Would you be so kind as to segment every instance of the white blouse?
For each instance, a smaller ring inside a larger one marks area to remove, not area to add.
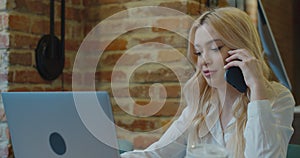
[[[245,149],[244,154],[245,158],[285,158],[287,153],[287,147],[293,132],[292,124],[294,111],[295,102],[293,97],[289,90],[280,84],[273,81],[271,85],[276,95],[270,100],[263,100],[251,101],[248,105],[246,126],[244,131],[245,143]],[[190,133],[187,126],[187,122],[191,122],[191,115],[194,111],[193,107],[186,106],[179,118],[175,121],[159,140],[144,150],[138,151],[137,150],[124,153],[120,156],[123,158],[139,158],[143,157],[154,158],[181,158],[185,157],[187,148],[192,145],[189,140],[190,136]],[[235,134],[235,118],[233,117],[226,127],[224,131],[222,130],[220,120],[216,119],[213,123],[209,123],[212,125],[208,132],[198,143],[205,143],[218,145],[226,148],[231,156],[233,151],[227,144],[232,136]],[[210,113],[215,113],[217,109],[210,109]],[[214,120],[214,119],[205,118],[208,120]]]

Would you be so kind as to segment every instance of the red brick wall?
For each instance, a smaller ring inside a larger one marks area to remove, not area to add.
[[[9,64],[10,62],[8,73],[9,91],[52,91],[63,90],[62,77],[60,77],[56,80],[50,82],[42,79],[36,70],[35,59],[35,50],[38,40],[44,35],[49,33],[49,1],[45,0],[37,1],[25,0],[23,1],[8,1],[7,7],[8,6],[10,11],[8,19],[9,31]],[[72,63],[73,57],[77,50],[83,38],[83,23],[81,23],[83,15],[83,5],[81,0],[68,0],[66,3],[66,34],[65,39],[66,61],[64,72],[67,79],[71,72],[71,67],[70,63]],[[55,1],[55,32],[56,36],[60,37],[60,1]],[[66,85],[64,89],[71,90],[69,86],[72,80],[67,80],[65,81]]]
[[[0,0],[0,27],[1,31],[0,38],[0,87],[1,91],[52,91],[71,90],[70,86],[71,80],[68,80],[64,89],[61,75],[58,79],[52,81],[46,81],[40,77],[36,69],[35,56],[35,49],[40,38],[44,35],[49,33],[49,0],[41,0],[37,1],[27,0]],[[71,73],[71,64],[74,56],[84,36],[82,19],[83,15],[83,5],[82,0],[66,0],[66,50],[66,65],[64,71],[67,78]],[[55,33],[58,37],[60,34],[60,1],[56,0],[55,3]],[[1,132],[2,134],[2,127],[5,128],[6,120],[3,110],[2,99],[1,102],[0,114],[1,120]],[[5,138],[5,133],[0,135]],[[5,146],[1,143],[1,148]],[[1,157],[5,155],[0,155]]]
[[[49,33],[49,0],[36,1],[28,0],[19,1],[18,0],[6,2],[2,5],[7,8],[1,15],[1,28],[3,33],[1,37],[1,47],[3,51],[0,58],[8,64],[0,66],[5,67],[5,71],[1,69],[1,80],[4,80],[1,91],[51,91],[72,90],[72,74],[75,57],[81,43],[90,30],[94,27],[101,21],[113,14],[126,9],[134,7],[152,5],[174,8],[188,15],[197,15],[200,7],[197,1],[192,0],[184,1],[169,1],[165,0],[159,1],[108,1],[96,0],[92,1],[74,0],[66,0],[66,33],[65,42],[66,56],[65,67],[63,73],[59,78],[53,81],[46,81],[40,77],[36,69],[35,58],[35,49],[39,39],[45,34]],[[135,103],[126,105],[121,108],[130,109],[129,112],[138,115],[144,114],[148,111],[137,110],[136,104],[146,105],[150,100],[149,95],[155,95],[158,99],[163,90],[159,88],[149,94],[149,87],[156,82],[162,82],[167,90],[168,97],[162,109],[157,113],[150,117],[133,117],[125,113],[116,103],[112,96],[112,102],[117,125],[123,128],[140,133],[129,135],[125,135],[122,131],[118,131],[119,137],[128,139],[133,142],[136,148],[144,148],[159,137],[166,128],[166,127],[153,134],[149,134],[144,132],[160,128],[171,120],[179,108],[180,104],[180,87],[177,79],[172,70],[158,64],[147,64],[138,68],[132,76],[130,80],[130,94],[133,98]],[[141,28],[123,34],[109,45],[100,60],[96,75],[96,84],[97,90],[106,90],[111,92],[110,86],[112,69],[120,56],[127,50],[137,45],[149,42],[158,42],[167,44],[179,50],[179,53],[185,54],[186,44],[186,40],[175,33],[165,30],[157,28]],[[161,17],[152,13],[143,13],[142,18],[132,20],[138,22],[147,19],[150,15],[158,25],[180,26],[177,30],[186,33],[189,27],[189,23],[185,22],[184,17]],[[157,50],[155,55],[148,54],[150,58],[155,59],[162,62],[175,64],[182,59],[175,56],[171,57],[167,54],[175,51],[171,49]],[[60,1],[55,1],[55,32],[58,37],[60,34]],[[183,74],[190,75],[191,71],[185,72],[184,65],[177,65]],[[131,56],[130,60],[137,63],[141,58]],[[111,35],[110,31],[101,37],[104,40]],[[117,97],[124,99],[123,93],[118,93]],[[120,20],[125,17],[117,17],[111,22]],[[124,72],[120,71],[120,80]],[[125,15],[130,18],[129,13]],[[177,18],[182,19],[178,22]],[[114,31],[117,27],[111,29]],[[84,76],[81,76],[84,82]]]
[[[136,69],[130,76],[125,70],[134,69],[134,64],[145,61],[154,60],[164,64],[173,64],[184,73],[187,78],[191,73],[182,62],[180,57],[176,54],[176,50],[170,48],[166,49],[159,49],[156,47],[138,49],[134,56],[126,53],[135,47],[150,42],[157,42],[166,44],[178,50],[184,56],[187,44],[187,40],[172,31],[151,27],[145,27],[122,33],[119,37],[112,42],[102,55],[99,63],[96,75],[96,87],[100,90],[108,90],[114,98],[112,100],[116,123],[120,128],[135,132],[130,134],[118,129],[118,136],[133,142],[135,148],[143,149],[159,138],[175,115],[184,105],[180,104],[181,91],[178,79],[172,69],[162,65],[153,63],[144,64]],[[195,16],[199,14],[200,6],[198,2],[193,0],[182,1],[176,0],[172,1],[164,0],[159,1],[85,1],[86,9],[85,13],[88,15],[86,29],[86,34],[101,21],[108,26],[100,38],[104,41],[108,39],[122,29],[127,20],[135,22],[128,24],[128,28],[136,23],[151,23],[155,25],[165,26],[169,26],[179,32],[187,33],[190,25],[186,20],[184,16],[163,16],[157,13],[151,12],[151,8],[147,11],[132,11],[126,10],[134,7],[145,6],[156,6],[172,8],[182,12],[187,15]],[[161,110],[154,104],[163,100],[159,96],[164,91],[160,88],[149,88],[155,83],[160,83],[166,88],[167,94],[166,102],[162,106]],[[111,80],[111,74],[117,62],[119,62],[121,57],[127,59],[120,64],[122,68],[117,70],[117,77]],[[133,103],[128,103],[128,94],[124,94],[128,87],[124,86],[126,77],[130,77],[129,84],[129,89],[130,95],[134,101]],[[155,103],[146,108],[142,106],[151,102],[150,96],[157,99]],[[108,21],[106,21],[108,17],[123,10],[123,15],[119,15]],[[112,95],[111,83],[117,85],[117,92]],[[158,112],[148,117],[141,117],[142,115],[149,114],[150,111],[156,111],[156,108]],[[117,104],[116,99],[121,100],[124,104],[123,105]],[[138,103],[143,107],[139,108]],[[172,53],[176,55],[166,55]]]
[[[7,80],[8,72],[7,68],[9,64],[8,59],[8,54],[7,52],[9,47],[9,43],[8,22],[8,13],[4,10],[6,10],[6,2],[2,0],[0,0],[0,51],[0,90],[2,91],[7,90],[8,84]],[[3,153],[3,154],[0,154],[1,158],[4,153],[5,155],[6,152],[7,154],[8,148],[7,146],[9,138],[8,129],[6,122],[6,118],[5,115],[2,100],[0,95],[0,135],[1,139],[0,144],[0,153]]]

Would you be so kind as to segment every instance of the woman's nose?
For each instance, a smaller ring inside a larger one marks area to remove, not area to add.
[[[202,56],[203,64],[210,64],[211,62],[211,58],[207,53],[203,53]]]
[[[199,59],[198,60],[197,65],[198,67],[207,66],[211,63],[211,58],[206,56],[207,57],[202,56],[197,58]]]

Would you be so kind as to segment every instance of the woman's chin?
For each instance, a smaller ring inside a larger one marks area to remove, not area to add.
[[[207,84],[211,87],[214,88],[219,88],[224,87],[224,86],[226,83],[225,79],[224,81],[216,81],[212,79],[208,79],[210,80],[206,79]]]

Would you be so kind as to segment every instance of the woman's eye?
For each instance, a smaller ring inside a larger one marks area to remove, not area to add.
[[[218,46],[220,47],[212,48],[210,49],[214,51],[219,51],[225,46]]]
[[[197,51],[193,53],[196,54],[194,55],[201,56],[202,52],[198,51]]]

